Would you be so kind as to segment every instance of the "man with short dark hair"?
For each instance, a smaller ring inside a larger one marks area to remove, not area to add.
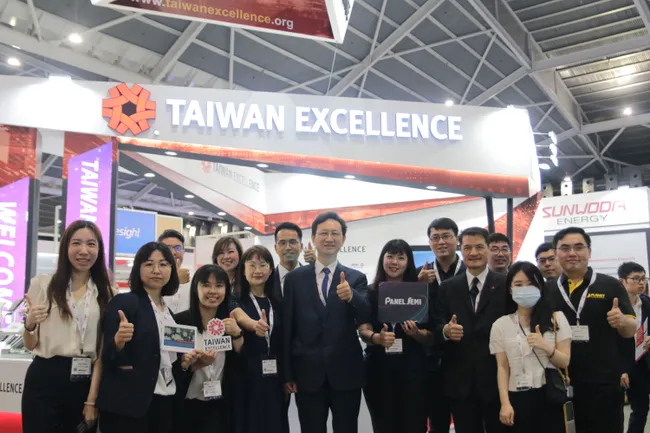
[[[558,261],[556,259],[556,252],[552,243],[548,242],[542,244],[536,249],[535,255],[538,267],[546,280],[558,279],[562,271]]]
[[[275,240],[275,250],[279,257],[280,261],[274,274],[275,292],[277,299],[283,298],[283,289],[286,276],[290,272],[301,265],[298,259],[303,248],[302,239],[302,231],[298,225],[290,222],[283,222],[276,227],[274,236]],[[314,263],[315,259],[315,254],[313,248],[307,248],[304,253],[306,263]]]
[[[636,337],[631,339],[620,339],[624,362],[624,372],[621,378],[621,385],[626,391],[631,408],[627,433],[644,433],[650,406],[650,356],[647,352],[638,357],[635,349],[637,341],[641,342],[643,350],[647,351],[650,346],[650,337],[648,337],[648,318],[650,314],[650,298],[644,293],[648,280],[645,270],[640,264],[633,262],[625,262],[618,269],[619,280],[625,287],[636,315]]]
[[[618,280],[610,276],[594,272],[589,265],[591,254],[591,238],[581,227],[569,227],[558,232],[554,237],[553,242],[562,271],[557,281],[548,281],[545,291],[554,310],[563,312],[572,328],[571,362],[569,366],[576,423],[578,432],[591,433],[621,433],[623,426],[623,393],[620,385],[623,361],[619,348],[619,337],[630,338],[636,333],[636,322],[633,309],[626,291]]]
[[[460,236],[461,252],[467,270],[440,285],[436,302],[436,329],[434,333],[437,343],[443,345],[443,372],[445,384],[445,392],[450,401],[456,433],[476,433],[480,432],[499,433],[505,430],[499,419],[500,403],[497,382],[497,366],[495,357],[490,355],[489,346],[490,331],[494,322],[505,314],[506,306],[505,275],[493,271],[488,268],[488,231],[479,227],[472,227],[463,231]]]
[[[286,388],[288,392],[296,393],[296,402],[302,431],[307,433],[326,433],[328,415],[332,412],[334,433],[357,433],[361,394],[364,383],[363,355],[357,331],[358,324],[365,323],[370,319],[370,305],[366,297],[367,279],[363,273],[344,266],[338,263],[338,254],[346,240],[347,226],[344,220],[335,212],[328,212],[318,215],[312,225],[312,241],[318,253],[316,263],[297,268],[286,276],[284,288],[283,311],[285,346],[285,370]]]
[[[500,233],[491,233],[488,238],[488,249],[489,267],[493,272],[497,272],[507,274],[510,265],[512,261],[512,243],[508,237]]]
[[[178,290],[175,295],[165,297],[165,301],[167,305],[172,311],[175,314],[189,309],[190,289],[190,271],[186,268],[181,268],[184,258],[184,250],[185,237],[179,232],[172,229],[166,229],[158,238],[158,242],[162,243],[169,247],[174,257],[178,272],[180,285]]]

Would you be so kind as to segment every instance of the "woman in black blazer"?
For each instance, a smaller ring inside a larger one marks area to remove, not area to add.
[[[381,323],[378,319],[378,289],[380,283],[389,281],[396,282],[418,282],[418,274],[415,267],[412,249],[404,240],[396,239],[388,242],[383,248],[379,260],[375,280],[368,290],[368,295],[371,306],[371,322],[359,325],[360,337],[367,343],[366,360],[367,384],[363,389],[375,433],[423,433],[427,431],[426,399],[424,378],[427,372],[425,346],[429,338],[429,330],[419,328],[417,323],[410,321],[399,324]],[[401,350],[397,350],[401,343]]]
[[[171,313],[164,303],[163,297],[175,294],[179,286],[179,278],[171,250],[163,244],[152,242],[146,244],[137,252],[129,279],[131,292],[116,296],[109,304],[103,322],[104,343],[102,356],[103,362],[103,371],[97,404],[100,410],[100,429],[104,433],[169,433],[172,427],[173,402],[176,386],[172,374],[172,364],[177,355],[161,350],[159,328],[168,323],[174,323]]]
[[[192,280],[190,290],[190,309],[173,316],[178,324],[198,327],[197,346],[201,352],[195,363],[188,369],[183,369],[178,361],[174,366],[174,376],[177,386],[176,396],[175,433],[229,433],[231,423],[233,376],[237,354],[242,349],[243,341],[241,330],[229,312],[229,303],[231,295],[231,287],[227,273],[217,265],[206,265],[197,270]],[[218,333],[231,337],[232,350],[226,351],[205,350],[206,339],[214,339],[211,327],[219,329]]]

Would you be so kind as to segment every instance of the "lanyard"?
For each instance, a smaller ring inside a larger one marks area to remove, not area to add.
[[[268,325],[270,330],[265,333],[265,337],[267,344],[268,353],[270,353],[271,342],[270,341],[270,337],[273,331],[274,321],[274,312],[271,303],[269,299],[269,318],[268,316],[269,321]],[[251,291],[249,295],[257,311],[260,318],[262,317],[262,311],[257,300]]]
[[[70,310],[74,318],[79,332],[81,343],[81,353],[83,356],[84,348],[84,342],[88,324],[90,306],[95,287],[93,282],[89,279],[87,286],[83,314],[82,316],[78,310],[72,294],[71,280],[68,284],[67,299]]]
[[[442,282],[437,264],[437,260],[434,260],[433,265],[433,269],[435,273],[438,284],[441,284]],[[454,273],[454,276],[459,272],[462,262],[459,257],[457,263]]]
[[[522,358],[522,371],[525,375],[525,364],[524,359],[526,355],[524,355],[523,343],[521,339],[521,335],[519,331],[521,330],[524,337],[527,337],[526,333],[522,326],[520,322],[518,313],[516,311],[514,314],[514,320],[516,325],[517,339],[517,344],[519,348]],[[530,348],[531,352],[535,349]]]
[[[577,310],[576,310],[564,288],[561,281],[562,277],[558,278],[557,283],[560,292],[562,296],[567,304],[576,314],[576,321],[577,325],[580,325],[580,316],[585,304],[587,297],[589,289],[596,280],[598,274],[594,272],[591,279],[590,283],[584,291],[581,297]]]
[[[171,361],[172,354],[167,351],[162,349],[162,342],[164,337],[163,333],[165,324],[171,324],[175,323],[168,311],[166,305],[164,301],[161,296],[161,301],[164,311],[165,312],[161,311],[154,302],[152,298],[149,296],[150,301],[156,318],[158,328],[159,336],[161,347],[161,368],[172,368],[172,359]]]

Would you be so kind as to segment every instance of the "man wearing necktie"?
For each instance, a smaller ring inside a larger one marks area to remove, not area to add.
[[[489,352],[489,338],[492,324],[505,314],[505,275],[490,271],[488,267],[488,231],[482,228],[474,227],[463,231],[460,236],[461,251],[467,270],[451,279],[447,280],[440,285],[435,307],[436,328],[434,338],[443,352],[442,370],[445,381],[445,394],[449,400],[457,433],[498,433],[505,430],[499,419],[500,404],[497,382],[497,371],[496,360]]]
[[[278,300],[282,299],[284,292],[284,285],[286,277],[290,272],[298,267],[302,266],[298,259],[303,248],[302,237],[302,231],[298,225],[290,222],[283,222],[276,227],[275,232],[275,250],[279,257],[280,261],[274,274],[274,294]],[[312,265],[315,261],[315,254],[310,242],[309,248],[304,251],[304,260]]]
[[[327,433],[327,419],[331,410],[333,418],[334,433],[356,433],[358,429],[358,418],[362,388],[364,384],[363,355],[357,332],[358,325],[369,320],[370,306],[366,296],[367,279],[364,274],[339,264],[336,258],[346,239],[347,226],[344,220],[334,212],[327,212],[318,216],[312,224],[312,240],[317,252],[317,262],[293,270],[285,277],[283,302],[285,341],[285,364],[284,373],[287,391],[295,394],[301,427],[303,433]]]

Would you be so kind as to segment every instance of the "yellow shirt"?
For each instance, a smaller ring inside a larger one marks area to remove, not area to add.
[[[582,284],[583,280],[578,281],[574,281],[569,279],[568,281],[569,289],[570,294],[572,294],[574,290],[580,286]]]

